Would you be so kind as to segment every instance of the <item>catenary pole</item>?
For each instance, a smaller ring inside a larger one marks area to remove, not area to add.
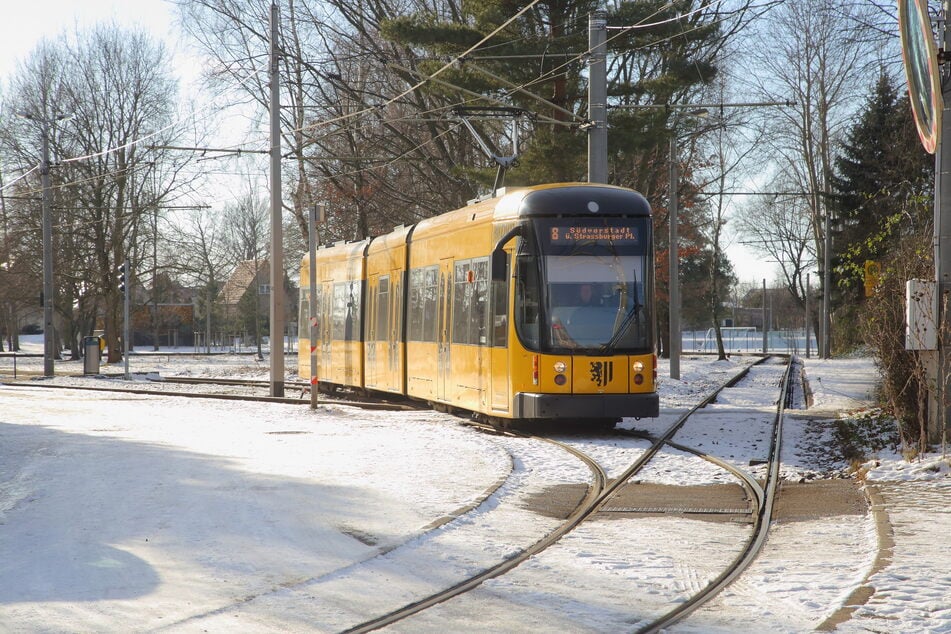
[[[53,264],[50,171],[49,144],[49,121],[43,118],[39,119],[41,126],[41,142],[42,162],[40,170],[41,174],[42,196],[42,231],[43,269],[43,304],[44,326],[44,376],[49,377],[54,376],[55,341],[55,332],[53,322],[53,305],[54,299]]]
[[[767,283],[765,277],[762,282],[762,288],[763,292],[762,301],[762,322],[763,326],[762,343],[762,352],[765,356],[768,350],[768,327],[769,327],[767,319]]]
[[[679,262],[678,229],[678,189],[679,173],[677,161],[676,134],[672,131],[669,144],[669,195],[668,199],[669,243],[669,330],[669,373],[671,378],[680,379],[680,357],[681,351],[680,312]]]
[[[123,264],[123,268],[125,277],[125,282],[123,292],[123,349],[124,379],[130,380],[129,361],[130,335],[130,297],[132,285],[132,280],[129,260],[125,259]]]
[[[810,274],[806,273],[806,288],[804,302],[805,322],[804,326],[805,334],[805,357],[808,359],[811,355],[810,351],[811,347],[810,336],[810,296],[811,292],[810,285]]]
[[[588,181],[592,183],[608,183],[607,146],[607,91],[606,68],[606,12],[596,11],[589,15],[589,47],[590,51],[588,105]]]
[[[310,358],[310,379],[311,391],[310,408],[316,409],[318,402],[319,381],[317,375],[317,346],[319,326],[317,313],[316,280],[316,225],[324,220],[324,205],[313,205],[310,211],[308,231],[309,261],[309,314],[310,326],[309,330]]]
[[[929,442],[938,443],[946,433],[949,425],[948,396],[951,392],[951,374],[948,370],[948,335],[951,331],[951,313],[946,299],[951,291],[951,200],[951,143],[946,142],[951,131],[951,86],[948,81],[949,74],[948,63],[944,62],[939,67],[942,98],[941,128],[937,135],[935,154],[934,233],[934,254],[936,282],[939,300],[937,320],[938,342],[935,362],[937,367],[932,369],[930,378],[936,386],[934,397],[935,406],[929,420]],[[946,22],[951,9],[951,1],[943,0],[941,6],[940,27],[938,41],[945,52],[951,49],[951,30]]]
[[[822,288],[823,288],[822,305],[821,342],[820,346],[821,350],[820,358],[827,359],[831,357],[831,322],[830,307],[831,285],[831,250],[832,246],[831,229],[831,212],[827,200],[823,199],[822,204],[824,216],[823,277]],[[815,200],[819,204],[820,197],[816,195]]]
[[[270,174],[271,196],[270,202],[271,224],[270,249],[270,396],[281,398],[284,394],[284,320],[283,250],[282,217],[280,111],[279,59],[278,44],[279,10],[276,2],[272,2],[270,12],[270,58],[269,71],[270,93]]]

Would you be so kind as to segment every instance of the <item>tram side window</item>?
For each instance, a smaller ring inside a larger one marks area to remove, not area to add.
[[[334,284],[333,292],[333,340],[359,341],[361,337],[360,304],[361,300],[361,284],[357,281],[351,281]]]
[[[310,307],[309,303],[310,295],[310,291],[306,288],[302,288],[300,292],[298,324],[298,335],[299,339],[310,339],[309,319]]]
[[[389,331],[389,303],[390,299],[389,286],[389,276],[381,276],[378,281],[376,298],[375,333],[374,339],[378,341],[387,339]]]
[[[410,298],[408,332],[408,339],[412,341],[436,342],[437,289],[438,265],[423,268],[413,269],[410,273]]]
[[[388,324],[390,331],[385,338],[391,342],[400,340],[402,331],[403,297],[402,286],[405,282],[405,277],[399,275],[395,275],[390,286],[389,301]]]
[[[310,288],[302,288],[300,294],[299,317],[298,323],[299,327],[298,337],[302,339],[311,339],[310,308]],[[320,286],[316,287],[316,296],[317,314],[320,315],[321,311],[322,290]]]
[[[506,258],[506,267],[504,280],[494,280],[491,282],[492,288],[492,318],[493,322],[492,335],[492,345],[498,347],[503,347],[507,346],[508,323],[508,291],[509,287],[508,258]]]
[[[422,296],[423,308],[423,327],[421,340],[435,342],[437,339],[437,315],[438,266],[435,265],[424,269],[424,280]]]
[[[453,279],[454,284],[453,295],[453,328],[452,341],[459,344],[486,345],[488,290],[488,257],[456,262]]]
[[[537,256],[527,249],[523,251],[521,246],[516,259],[516,297],[515,322],[517,331],[524,344],[531,349],[538,349],[540,332],[539,321],[539,292],[540,286],[538,260]],[[523,241],[523,246],[528,241]]]

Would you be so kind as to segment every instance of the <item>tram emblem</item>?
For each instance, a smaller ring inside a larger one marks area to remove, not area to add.
[[[592,382],[601,387],[607,386],[613,379],[613,361],[595,361],[590,363],[590,375]]]

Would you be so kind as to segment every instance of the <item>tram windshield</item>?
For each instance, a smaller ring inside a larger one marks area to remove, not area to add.
[[[524,343],[530,348],[542,350],[582,351],[589,354],[642,351],[652,346],[650,307],[645,300],[650,266],[649,218],[554,218],[536,220],[536,245],[525,239],[518,253],[516,278],[518,283],[516,311],[517,328]]]

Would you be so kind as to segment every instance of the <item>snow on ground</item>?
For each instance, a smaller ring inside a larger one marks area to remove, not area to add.
[[[588,481],[587,468],[551,446],[478,434],[435,412],[376,412],[323,404],[316,412],[300,406],[79,391],[55,391],[0,384],[0,631],[32,632],[207,631],[340,631],[385,608],[409,602],[539,539],[558,521],[530,510],[531,498]],[[911,463],[884,451],[863,467],[872,499],[884,503],[894,533],[880,546],[874,513],[776,523],[761,558],[711,604],[671,630],[684,632],[812,631],[846,604],[855,608],[837,632],[951,632],[951,556],[945,542],[951,531],[951,481],[946,460],[931,454]],[[667,516],[585,523],[564,540],[516,570],[391,628],[396,631],[629,631],[666,608],[671,591],[684,596],[698,589],[735,555],[749,527]],[[820,461],[814,448],[830,441],[828,419],[869,404],[877,372],[869,359],[803,360],[813,405],[801,394],[784,428],[784,475],[793,481],[843,473],[847,465]],[[678,441],[716,453],[747,469],[756,438],[775,406],[750,389],[739,389],[710,408],[708,426]],[[624,420],[623,426],[657,433],[695,402],[699,392],[721,381],[749,358],[683,357],[680,380],[671,379],[664,361],[659,369],[663,416],[655,420]],[[129,363],[136,374],[268,378],[267,362],[236,355],[196,358],[167,354],[136,354]],[[668,485],[727,482],[718,469],[672,449],[645,478]],[[615,474],[642,452],[647,443],[595,436],[580,441]],[[19,371],[42,370],[42,359],[19,358]],[[82,372],[80,362],[58,362],[57,373]],[[11,377],[10,360],[0,358],[0,382]],[[108,378],[54,378],[79,385]],[[864,584],[873,590],[865,603],[856,601]],[[674,475],[692,465],[690,481]]]

